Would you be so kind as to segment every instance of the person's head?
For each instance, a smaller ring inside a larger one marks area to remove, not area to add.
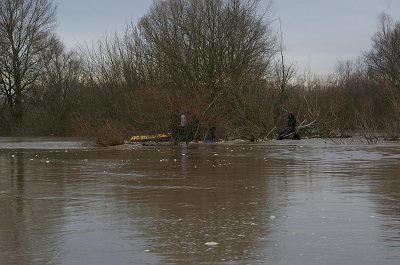
[[[293,113],[289,113],[288,119],[289,118],[290,119],[294,118],[294,117]]]

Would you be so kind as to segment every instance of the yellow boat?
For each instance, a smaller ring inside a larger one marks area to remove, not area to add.
[[[145,135],[140,135],[132,136],[130,139],[131,142],[140,142],[157,141],[169,141],[171,137],[171,134],[169,133],[165,134],[165,133],[163,134]]]

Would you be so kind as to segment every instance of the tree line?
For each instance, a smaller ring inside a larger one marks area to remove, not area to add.
[[[385,14],[379,15],[377,32],[371,37],[372,47],[355,61],[339,61],[333,74],[321,77],[310,73],[296,74],[294,65],[285,62],[281,30],[276,28],[272,0],[265,4],[258,0],[172,0],[154,1],[148,12],[135,24],[128,24],[122,33],[101,37],[91,45],[81,46],[68,51],[56,33],[57,6],[50,0],[1,0],[0,8],[0,134],[5,135],[82,136],[103,145],[120,144],[132,135],[170,132],[177,121],[177,112],[185,111],[189,117],[196,117],[196,135],[199,140],[206,138],[212,127],[218,139],[245,137],[250,139],[269,138],[285,123],[288,112],[296,113],[299,122],[317,120],[314,129],[307,132],[312,135],[327,136],[343,135],[349,131],[359,131],[372,142],[378,134],[397,140],[399,134],[400,88],[400,23]]]

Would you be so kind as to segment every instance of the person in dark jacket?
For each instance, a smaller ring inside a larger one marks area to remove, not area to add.
[[[288,123],[287,127],[278,134],[277,139],[280,140],[284,138],[287,135],[295,131],[296,123],[296,119],[292,113],[289,113],[288,119]]]

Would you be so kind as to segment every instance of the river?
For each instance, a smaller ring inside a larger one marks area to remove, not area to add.
[[[56,138],[0,138],[0,265],[48,265],[203,264],[307,264],[398,265],[400,257],[400,143],[379,142],[375,145],[348,140],[337,142],[321,139],[256,142],[197,143],[178,146],[156,146],[126,145],[105,148],[91,147],[79,140]]]

